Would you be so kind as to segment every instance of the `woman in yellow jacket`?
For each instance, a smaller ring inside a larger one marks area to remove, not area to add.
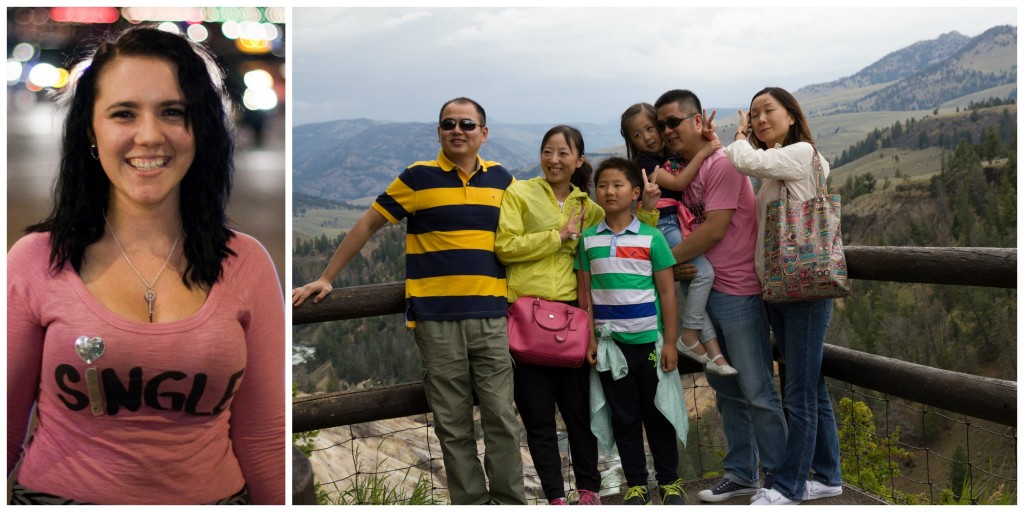
[[[514,183],[505,191],[501,204],[495,251],[500,261],[506,265],[509,303],[522,296],[538,297],[577,306],[577,282],[574,266],[579,234],[588,227],[598,224],[604,217],[604,211],[588,195],[592,168],[585,158],[583,139],[579,129],[560,124],[549,130],[541,140],[540,163],[543,176]],[[589,364],[576,369],[541,366],[517,362],[515,369],[515,401],[526,430],[528,445],[546,498],[552,504],[567,504],[555,421],[556,404],[566,427],[580,504],[600,504],[599,496],[601,477],[597,468],[598,458],[597,440],[590,430],[589,392]],[[658,213],[654,206],[660,194],[654,185],[645,189],[643,206],[637,214],[641,221],[653,226],[657,225]]]

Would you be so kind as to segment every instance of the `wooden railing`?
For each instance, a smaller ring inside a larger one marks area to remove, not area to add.
[[[1016,427],[1016,382],[982,377],[934,368],[826,344],[823,360],[823,372],[826,376],[858,386],[954,412]],[[845,248],[850,278],[855,279],[1008,288],[1017,288],[1016,249],[996,248],[943,248],[850,246]],[[424,413],[429,412],[421,382],[373,389],[296,398],[293,402],[293,431],[299,432]],[[404,284],[392,283],[337,289],[318,304],[307,302],[292,311],[295,325],[398,313],[404,311]],[[693,361],[681,361],[680,373],[701,371],[702,367]],[[856,281],[852,290],[856,297]]]

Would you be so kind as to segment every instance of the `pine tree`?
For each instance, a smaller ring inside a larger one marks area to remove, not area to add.
[[[1004,153],[1004,148],[996,129],[994,126],[988,126],[985,130],[982,136],[982,139],[980,152],[983,159],[990,161],[1000,156]]]

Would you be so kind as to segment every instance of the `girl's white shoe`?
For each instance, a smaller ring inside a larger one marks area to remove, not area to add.
[[[710,372],[722,376],[734,376],[738,374],[738,371],[733,367],[727,364],[721,365],[715,363],[718,359],[722,359],[724,355],[720,354],[707,361],[705,365],[706,372]]]
[[[711,361],[706,354],[696,354],[693,350],[700,345],[699,341],[693,345],[688,347],[684,344],[681,335],[677,340],[676,344],[678,353],[683,355],[703,365],[707,365]]]

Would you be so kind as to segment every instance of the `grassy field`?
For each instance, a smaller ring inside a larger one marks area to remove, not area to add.
[[[333,238],[343,232],[347,232],[363,214],[364,210],[342,209],[307,208],[305,214],[300,214],[293,217],[293,237],[297,239],[307,239],[319,237],[322,233],[329,238]]]
[[[296,193],[293,197],[293,238],[298,239],[307,239],[316,238],[323,234],[332,239],[338,235],[348,231],[365,212],[377,197],[376,195],[341,203],[328,199]]]
[[[865,173],[872,173],[879,183],[886,178],[896,179],[896,173],[916,179],[927,178],[940,171],[942,150],[936,147],[932,147],[922,150],[910,150],[891,148],[882,149],[835,169],[830,173],[831,183],[835,186],[842,185],[849,176],[855,176]]]

